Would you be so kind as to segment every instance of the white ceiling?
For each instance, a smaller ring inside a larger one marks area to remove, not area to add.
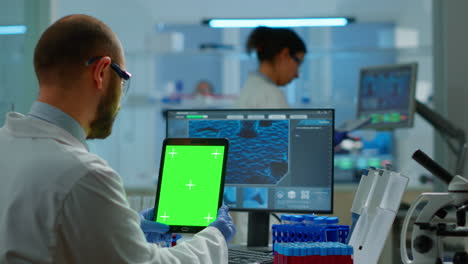
[[[70,13],[75,13],[81,10],[93,13],[98,12],[103,15],[119,17],[124,22],[130,22],[134,19],[138,20],[147,19],[157,22],[170,23],[198,23],[202,18],[219,17],[278,17],[319,16],[354,16],[360,21],[396,21],[408,5],[418,5],[423,12],[431,9],[432,0],[304,0],[238,0],[234,1],[230,0],[137,0],[130,1],[126,0],[83,0],[79,1],[71,0],[58,0],[59,10],[59,15]]]
[[[125,0],[83,0],[79,1],[71,0],[48,0],[57,5],[57,17],[71,13],[87,13],[107,17],[117,17],[124,23],[134,20],[149,20],[154,22],[175,23],[198,23],[202,18],[217,17],[272,17],[325,16],[354,16],[360,21],[397,21],[408,5],[417,5],[422,12],[430,12],[432,0],[306,0],[238,0],[234,1],[230,0],[135,0],[131,1]],[[0,24],[19,24],[23,22],[25,0],[0,0]]]

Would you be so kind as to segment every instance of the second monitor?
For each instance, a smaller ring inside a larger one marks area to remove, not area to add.
[[[415,97],[417,66],[416,62],[409,64],[398,64],[377,66],[362,68],[360,74],[357,110],[357,115],[359,119],[371,118],[370,123],[364,128],[391,129],[403,127],[412,127],[413,123],[415,108]]]

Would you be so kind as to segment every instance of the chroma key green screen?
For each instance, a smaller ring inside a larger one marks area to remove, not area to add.
[[[205,146],[167,145],[164,154],[164,162],[161,180],[161,188],[159,194],[159,202],[156,215],[156,221],[169,225],[190,226],[207,226],[216,219],[218,208],[218,200],[220,196],[220,187],[222,179],[223,160],[225,157],[225,146]]]

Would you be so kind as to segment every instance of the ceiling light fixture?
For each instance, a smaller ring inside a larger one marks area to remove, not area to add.
[[[341,26],[345,26],[352,22],[354,22],[354,18],[340,17],[325,17],[321,18],[289,18],[267,19],[210,19],[202,21],[202,23],[211,27],[216,28],[254,28],[259,26],[276,27],[318,27]]]
[[[9,35],[24,34],[27,30],[26,26],[24,25],[12,25],[8,26],[0,26],[0,35]]]

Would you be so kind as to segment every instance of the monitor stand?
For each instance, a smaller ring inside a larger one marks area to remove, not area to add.
[[[248,212],[248,224],[247,243],[247,247],[252,250],[259,251],[271,251],[271,248],[268,247],[270,229],[269,222],[270,213],[266,212]]]

